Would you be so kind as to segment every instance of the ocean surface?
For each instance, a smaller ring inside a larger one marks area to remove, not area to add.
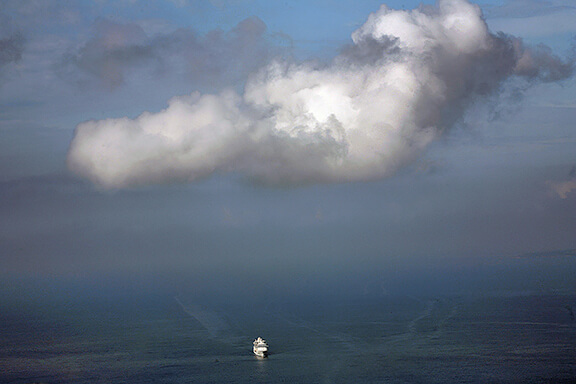
[[[0,316],[0,383],[576,383],[576,295],[520,293],[510,294],[440,296],[436,297],[391,295],[347,297],[270,297],[251,300],[203,300],[179,293],[106,297],[49,299],[42,296],[4,299]],[[271,347],[268,359],[256,358],[251,351],[252,340],[258,336],[265,338]]]

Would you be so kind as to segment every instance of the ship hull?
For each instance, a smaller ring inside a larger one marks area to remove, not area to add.
[[[259,357],[266,358],[268,355],[268,351],[266,350],[260,350],[254,349],[253,351],[255,355]]]

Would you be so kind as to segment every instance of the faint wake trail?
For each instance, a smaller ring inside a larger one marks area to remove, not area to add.
[[[178,297],[175,297],[176,302],[179,304],[183,311],[198,321],[208,332],[213,337],[220,337],[231,331],[231,327],[227,322],[214,312],[206,309],[204,309],[197,305],[191,304],[184,305]]]
[[[408,322],[405,333],[398,334],[389,338],[386,344],[393,345],[401,342],[406,343],[421,343],[425,340],[430,340],[439,338],[446,324],[458,313],[459,305],[455,304],[450,304],[450,312],[442,314],[444,311],[442,305],[447,303],[439,299],[426,300],[425,308],[414,318]],[[419,324],[428,320],[431,324],[425,324],[425,329],[418,329]]]
[[[426,306],[422,313],[417,317],[410,321],[407,328],[408,330],[406,335],[410,336],[414,336],[417,332],[416,327],[418,323],[426,318],[431,316],[432,312],[437,304],[439,300],[428,300],[426,304]]]
[[[323,337],[327,340],[338,343],[351,352],[357,352],[362,350],[362,347],[358,345],[358,340],[354,339],[351,335],[339,332],[335,333],[322,331],[312,326],[309,321],[299,318],[292,320],[278,313],[273,313],[267,312],[272,316],[276,317],[281,320],[296,328],[301,328],[309,330]]]

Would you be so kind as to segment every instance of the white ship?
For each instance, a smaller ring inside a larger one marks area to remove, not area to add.
[[[256,356],[263,357],[267,357],[268,353],[268,345],[265,340],[260,337],[259,337],[253,341],[253,351]]]

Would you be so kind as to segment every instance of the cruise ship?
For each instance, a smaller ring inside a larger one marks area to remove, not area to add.
[[[268,353],[268,345],[265,340],[260,337],[259,337],[253,341],[253,351],[256,356],[263,357],[263,358],[267,357]]]

